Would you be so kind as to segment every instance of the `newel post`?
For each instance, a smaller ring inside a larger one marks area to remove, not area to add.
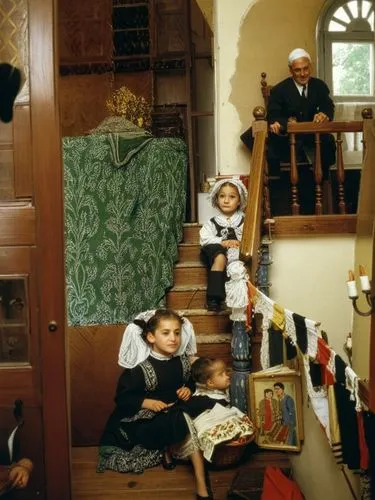
[[[233,368],[233,372],[231,380],[230,392],[231,396],[231,404],[235,406],[245,413],[247,412],[247,403],[248,379],[251,369],[250,338],[246,328],[246,324],[245,320],[234,320],[233,321],[232,331],[231,352],[233,360],[232,364]],[[239,314],[239,317],[245,317],[244,310],[235,312],[235,310],[232,310],[234,314]]]

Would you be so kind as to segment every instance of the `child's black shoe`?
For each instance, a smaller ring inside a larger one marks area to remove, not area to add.
[[[216,312],[220,312],[221,310],[221,303],[215,299],[208,299],[207,302],[207,310],[209,311]]]

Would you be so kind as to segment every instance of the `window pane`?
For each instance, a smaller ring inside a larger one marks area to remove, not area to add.
[[[346,29],[347,27],[340,24],[334,21],[330,21],[328,30],[331,31],[338,31],[342,32],[347,30]]]
[[[351,0],[353,1],[348,2],[348,6],[353,16],[353,17],[357,18],[358,16],[358,4],[357,0]]]
[[[366,18],[371,7],[372,6],[370,2],[365,0],[362,5],[362,15],[365,19]]]
[[[373,75],[374,71],[373,64],[372,44],[368,43],[340,43],[336,42],[332,44],[332,61],[333,91],[334,95],[348,96],[352,95],[365,96],[373,96]]]
[[[334,16],[335,17],[346,23],[349,23],[351,20],[344,9],[341,7],[335,11]]]

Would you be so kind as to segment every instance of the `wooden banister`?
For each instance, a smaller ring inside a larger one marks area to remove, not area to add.
[[[242,239],[240,249],[240,258],[245,262],[251,281],[255,283],[255,276],[258,265],[258,250],[260,246],[262,227],[263,212],[264,168],[265,146],[267,134],[267,123],[265,120],[265,110],[261,107],[257,107],[254,111],[254,115],[256,119],[255,123],[253,124],[254,142],[251,167],[249,177],[248,202],[246,210]]]
[[[321,123],[309,122],[296,122],[292,121],[288,122],[287,129],[288,133],[303,134],[327,133],[348,132],[362,132],[363,128],[363,121],[329,121]]]

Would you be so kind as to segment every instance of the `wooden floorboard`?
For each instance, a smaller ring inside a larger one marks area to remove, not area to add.
[[[119,500],[119,498],[129,500],[191,500],[195,499],[195,487],[192,472],[190,465],[180,464],[172,471],[166,471],[160,466],[147,470],[142,474],[122,474],[110,471],[96,473],[97,455],[97,447],[74,447],[72,451],[72,478],[73,500]],[[236,475],[242,472],[250,479],[253,469],[254,481],[256,476],[261,477],[259,470],[264,468],[267,464],[282,467],[287,467],[289,463],[288,455],[278,452],[259,452],[250,455],[243,464],[235,468],[223,470],[210,470],[209,475],[215,500],[226,500],[228,491]]]

